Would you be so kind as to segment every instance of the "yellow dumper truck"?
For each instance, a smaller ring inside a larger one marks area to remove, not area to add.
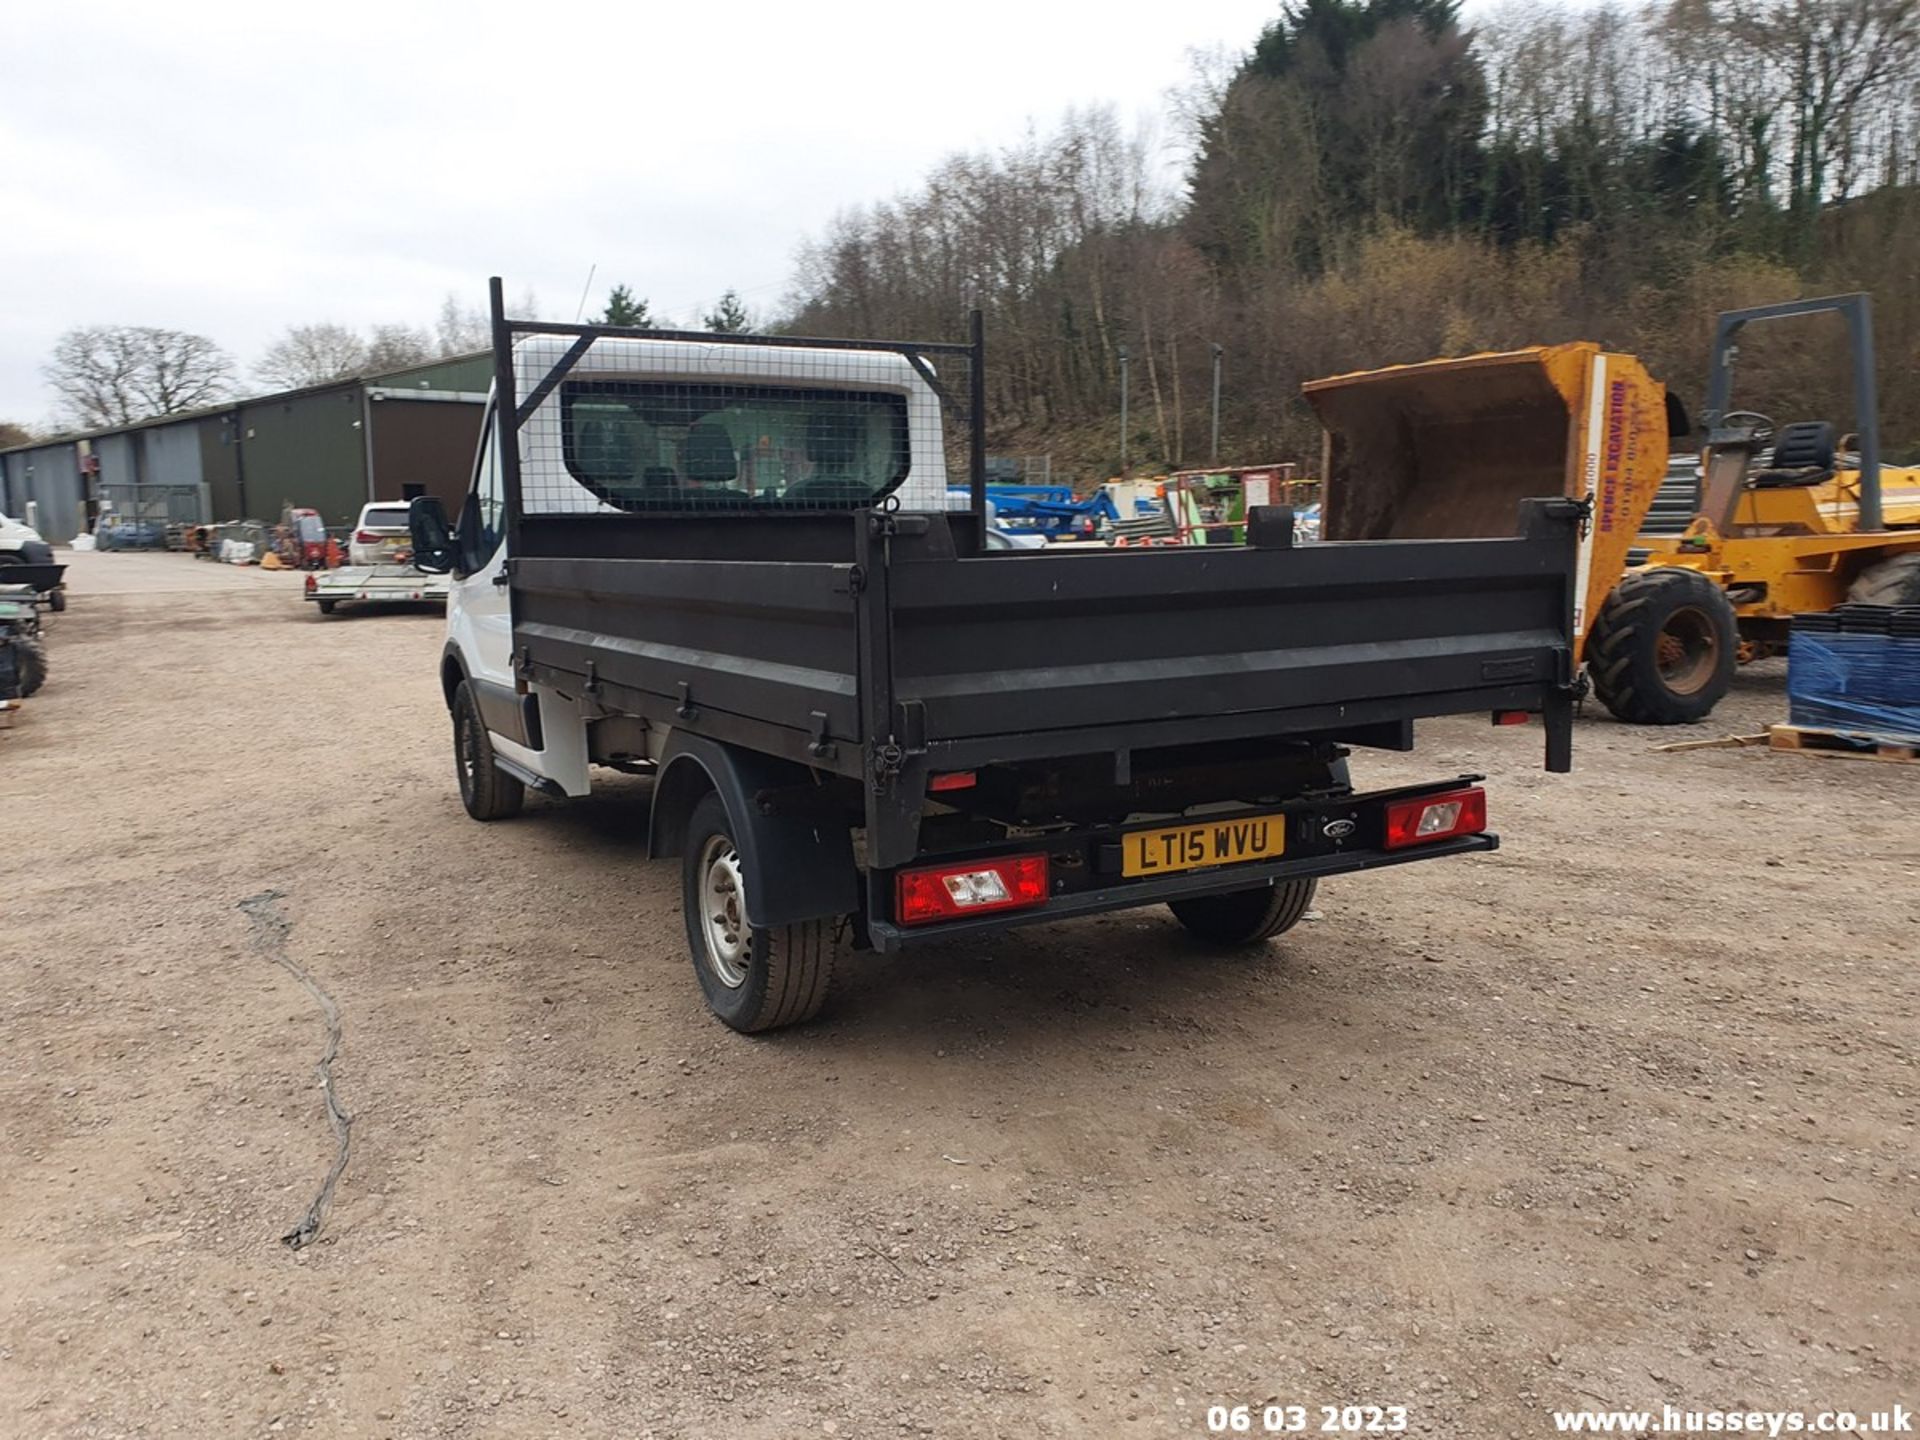
[[[1728,688],[1736,664],[1785,650],[1790,616],[1855,602],[1920,605],[1920,471],[1879,465],[1868,297],[1851,295],[1731,312],[1719,317],[1703,420],[1706,438],[1699,465],[1670,466],[1670,450],[1693,433],[1683,408],[1636,358],[1578,342],[1354,373],[1311,382],[1303,389],[1326,429],[1322,533],[1327,540],[1477,538],[1513,533],[1520,499],[1558,494],[1591,502],[1576,588],[1575,642],[1598,698],[1621,720],[1654,725],[1704,719]],[[1840,438],[1827,420],[1776,425],[1768,416],[1728,408],[1739,332],[1748,323],[1825,312],[1842,314],[1852,341],[1858,434]],[[1693,516],[1677,533],[1643,534],[1657,499],[1670,511],[1677,490]]]

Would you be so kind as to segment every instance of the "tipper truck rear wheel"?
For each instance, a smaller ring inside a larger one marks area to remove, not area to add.
[[[683,850],[683,910],[694,967],[709,1007],[730,1028],[748,1033],[769,1031],[813,1019],[824,1004],[840,942],[842,922],[828,918],[767,927],[751,927],[746,919],[747,887],[752,881],[734,837],[725,805],[716,793],[708,793],[693,807]]]
[[[1737,658],[1738,639],[1734,610],[1722,590],[1703,574],[1677,567],[1658,567],[1629,572],[1603,604],[1587,639],[1586,656],[1596,695],[1617,718],[1629,723],[1665,725],[1691,723],[1705,718],[1729,689]]]
[[[1202,941],[1225,948],[1237,948],[1260,943],[1293,927],[1307,911],[1318,886],[1313,877],[1279,882],[1273,885],[1169,902],[1169,909],[1187,931]]]

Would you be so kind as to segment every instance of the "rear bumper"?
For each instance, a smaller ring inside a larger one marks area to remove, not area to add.
[[[870,916],[866,927],[874,950],[891,954],[924,942],[970,937],[1005,929],[1163,903],[1187,897],[1248,889],[1295,879],[1316,878],[1457,855],[1490,852],[1499,847],[1497,834],[1484,833],[1390,851],[1369,849],[1306,856],[1264,865],[1245,865],[1187,873],[1156,880],[1139,880],[1059,894],[1035,908],[909,928]]]

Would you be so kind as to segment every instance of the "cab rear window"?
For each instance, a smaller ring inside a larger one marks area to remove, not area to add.
[[[568,473],[606,502],[627,510],[853,509],[885,496],[905,480],[909,467],[906,397],[898,393],[684,382],[580,381],[563,384],[561,402],[563,456]]]

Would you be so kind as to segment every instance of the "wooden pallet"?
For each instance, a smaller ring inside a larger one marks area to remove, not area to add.
[[[1789,750],[1840,758],[1854,758],[1899,763],[1920,763],[1920,739],[1876,735],[1868,733],[1839,731],[1787,724],[1775,724],[1769,730],[1771,749]]]

